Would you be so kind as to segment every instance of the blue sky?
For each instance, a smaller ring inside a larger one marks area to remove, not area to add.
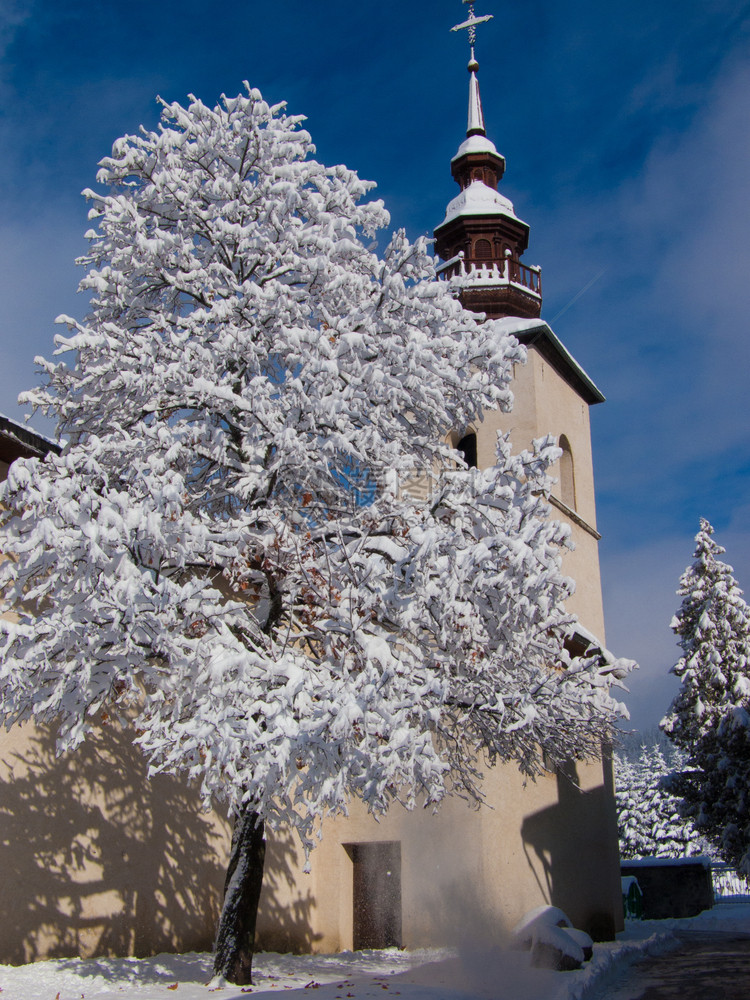
[[[544,267],[544,316],[609,399],[592,413],[603,582],[609,646],[641,661],[628,700],[636,727],[650,728],[666,710],[676,686],[666,672],[678,654],[669,628],[678,576],[690,558],[700,515],[711,521],[741,584],[750,587],[750,248],[750,3],[690,0],[628,3],[478,0],[476,12],[496,15],[481,32],[477,51],[487,131],[509,163],[502,186],[532,230],[525,261]],[[94,183],[97,162],[120,134],[157,124],[156,95],[182,102],[191,91],[207,103],[238,92],[246,78],[272,101],[286,100],[292,112],[305,114],[322,162],[343,162],[377,184],[396,225],[413,237],[433,230],[455,190],[448,164],[464,134],[467,91],[466,41],[448,30],[466,14],[458,0],[407,3],[226,0],[211,11],[205,1],[132,0],[126,4],[72,0],[0,0],[0,411],[19,420],[16,393],[35,383],[33,355],[50,355],[55,314],[85,314],[74,258],[85,250],[86,208],[79,191]]]

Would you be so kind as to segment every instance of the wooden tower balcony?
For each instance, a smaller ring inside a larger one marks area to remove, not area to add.
[[[527,318],[536,318],[540,316],[542,303],[541,268],[524,264],[508,253],[503,261],[466,261],[463,251],[436,267],[437,278],[448,282],[456,292],[465,308],[478,312],[486,313],[488,317],[517,316]]]

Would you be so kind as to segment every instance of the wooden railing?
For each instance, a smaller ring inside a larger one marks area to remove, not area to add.
[[[541,268],[537,267],[528,266],[520,262],[509,259],[506,263],[510,273],[509,281],[520,284],[532,291],[536,294],[541,296]]]
[[[444,280],[459,279],[461,283],[482,285],[511,284],[520,285],[536,296],[541,297],[541,268],[526,265],[509,257],[502,262],[467,262],[462,253],[441,264],[436,270],[439,277]]]

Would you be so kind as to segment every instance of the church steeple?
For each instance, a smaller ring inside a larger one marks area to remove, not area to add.
[[[505,171],[505,160],[486,135],[478,78],[479,65],[475,57],[476,26],[490,20],[493,15],[475,16],[473,0],[462,0],[469,5],[469,18],[451,30],[468,29],[470,47],[468,116],[466,137],[451,162],[452,175],[462,192],[448,204],[445,220],[434,230],[436,252],[446,262],[438,269],[441,276],[457,286],[463,303],[466,307],[493,317],[506,316],[539,317],[541,309],[541,269],[526,266],[519,260],[528,246],[529,226],[515,215],[512,203],[496,189]]]
[[[452,175],[463,191],[474,180],[479,179],[495,190],[505,171],[505,160],[497,151],[494,145],[486,136],[483,112],[477,74],[479,67],[472,48],[468,68],[470,76],[468,114],[466,138],[451,162]]]

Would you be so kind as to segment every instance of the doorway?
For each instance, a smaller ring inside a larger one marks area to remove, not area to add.
[[[343,845],[353,863],[353,950],[402,947],[401,890],[401,841],[378,841]]]

